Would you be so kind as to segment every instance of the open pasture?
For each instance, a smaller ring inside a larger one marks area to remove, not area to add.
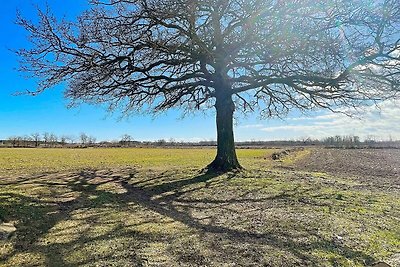
[[[238,157],[245,168],[243,172],[217,175],[200,172],[202,168],[213,159],[215,151],[211,149],[139,149],[0,149],[0,221],[15,225],[16,231],[7,238],[0,240],[0,266],[367,266],[382,260],[394,266],[400,266],[400,199],[399,174],[395,169],[400,163],[400,150],[337,150],[309,149],[296,151],[277,161],[270,160],[274,150],[254,149],[238,149]],[[360,165],[357,154],[363,159]]]

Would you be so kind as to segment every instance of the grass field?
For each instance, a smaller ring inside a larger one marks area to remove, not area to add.
[[[319,150],[296,151],[279,161],[271,161],[273,150],[253,149],[238,149],[239,159],[245,168],[244,172],[215,175],[202,173],[201,169],[212,160],[215,152],[211,149],[0,149],[0,221],[14,224],[17,230],[11,237],[0,241],[0,266],[367,266],[380,260],[400,267],[400,189],[398,172],[391,172],[392,165],[378,168],[383,160],[372,152],[365,156],[365,161],[351,163],[348,153],[363,153]],[[350,162],[345,169],[341,163],[335,170],[333,163],[347,157]],[[399,166],[400,153],[390,151],[394,166]],[[376,171],[360,170],[372,165]]]
[[[148,148],[144,149],[138,148],[94,149],[0,149],[0,177],[4,176],[54,172],[77,170],[106,168],[123,167],[138,167],[171,168],[194,168],[199,169],[204,168],[213,158],[216,152],[212,149],[179,149],[157,148]],[[254,161],[263,156],[266,152],[262,150],[257,150],[243,149],[238,151],[238,155],[241,159],[244,165],[253,165]]]

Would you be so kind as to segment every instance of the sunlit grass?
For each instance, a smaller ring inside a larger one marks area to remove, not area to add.
[[[209,164],[215,155],[215,149],[179,149],[157,148],[142,148],[92,149],[3,149],[0,148],[0,176],[29,174],[51,172],[67,171],[81,169],[93,169],[131,166],[142,167],[168,168],[175,167],[183,167],[202,168]],[[244,166],[252,165],[255,158],[261,157],[269,152],[261,149],[237,149],[238,156]]]
[[[0,218],[15,223],[18,232],[9,240],[0,242],[0,266],[147,266],[246,266],[249,262],[257,266],[364,266],[380,260],[390,260],[400,248],[400,228],[399,223],[400,201],[395,191],[379,191],[361,187],[362,182],[321,172],[310,172],[293,170],[295,162],[308,156],[310,151],[299,151],[278,162],[271,161],[270,156],[273,151],[260,149],[238,150],[240,160],[246,168],[243,172],[218,175],[203,174],[199,171],[213,158],[215,151],[211,149],[97,149],[75,150],[61,149],[13,150],[0,150],[14,161],[9,165],[0,167],[4,177],[0,182]],[[18,164],[19,168],[6,172],[12,164]],[[51,173],[42,175],[43,170]],[[32,157],[38,162],[30,162]],[[7,164],[2,157],[2,163]]]

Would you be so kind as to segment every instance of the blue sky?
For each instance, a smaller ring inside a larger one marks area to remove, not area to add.
[[[25,79],[22,74],[15,70],[18,66],[17,57],[8,49],[15,49],[29,46],[24,30],[15,24],[16,10],[20,9],[24,16],[34,18],[35,13],[33,8],[35,4],[43,5],[46,1],[38,0],[14,0],[2,2],[2,14],[0,18],[0,140],[13,135],[23,135],[35,132],[51,132],[59,135],[64,134],[77,136],[82,132],[95,136],[99,140],[109,140],[118,139],[125,133],[129,134],[137,140],[152,140],[173,138],[177,140],[197,141],[202,140],[216,140],[216,134],[214,112],[207,115],[199,114],[182,118],[180,111],[172,110],[155,118],[151,116],[133,116],[121,119],[119,114],[109,114],[102,108],[85,105],[71,109],[66,108],[68,101],[62,97],[63,86],[59,86],[35,97],[29,96],[13,96],[15,92],[28,89],[32,91],[35,87],[35,81]],[[354,134],[363,137],[371,135],[385,139],[389,138],[400,139],[400,112],[399,103],[393,102],[384,102],[379,113],[373,108],[368,108],[363,112],[363,116],[353,119],[341,115],[328,113],[322,111],[305,117],[294,111],[285,121],[279,120],[258,120],[256,114],[238,120],[235,127],[236,140],[263,140],[294,139],[306,137],[321,137],[338,134]],[[86,0],[63,1],[59,0],[48,0],[49,5],[57,15],[65,15],[72,18],[86,7]]]

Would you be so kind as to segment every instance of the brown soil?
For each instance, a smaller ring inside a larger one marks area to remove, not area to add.
[[[400,202],[398,202],[400,150],[349,150],[315,149],[307,156],[301,157],[307,150],[293,152],[281,160],[272,161],[270,156],[261,159],[255,158],[252,166],[240,172],[221,175],[201,173],[195,168],[138,168],[134,167],[66,172],[5,178],[0,181],[0,215],[8,222],[16,222],[16,233],[9,239],[0,244],[0,266],[158,266],[162,267],[231,266],[369,266],[376,262],[383,261],[398,267]]]
[[[318,172],[325,172],[333,175],[347,177],[350,175],[361,181],[365,184],[382,188],[383,187],[400,190],[400,149],[315,149],[309,156],[298,161],[295,165],[295,169]]]

